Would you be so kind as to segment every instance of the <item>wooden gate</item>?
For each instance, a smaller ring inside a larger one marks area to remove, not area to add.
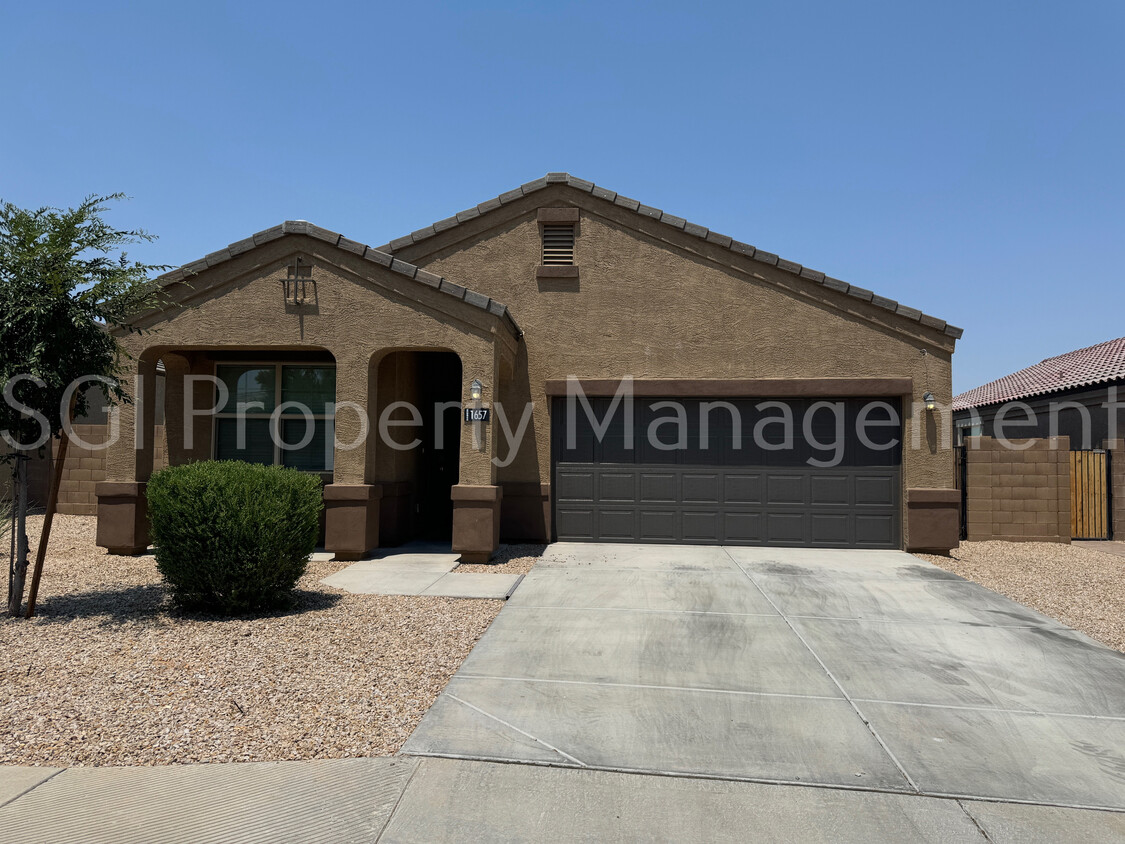
[[[1070,451],[1071,479],[1071,509],[1072,539],[1109,539],[1109,506],[1110,492],[1108,478],[1108,456],[1105,450]]]

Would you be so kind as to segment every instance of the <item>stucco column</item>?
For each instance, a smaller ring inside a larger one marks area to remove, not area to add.
[[[155,432],[155,398],[157,353],[146,351],[133,360],[134,370],[122,374],[133,399],[132,403],[119,406],[115,412],[119,414],[119,437],[108,449],[106,457],[106,479],[95,487],[98,504],[97,544],[115,554],[137,554],[146,551],[149,541],[145,485],[152,472]]]
[[[375,381],[368,358],[338,352],[336,356],[336,401],[334,466],[332,482],[324,488],[325,518],[325,547],[339,559],[359,559],[379,545],[379,515],[381,492],[379,485],[372,483],[373,474],[369,470],[376,445],[375,420],[371,419],[375,393]]]
[[[181,465],[191,460],[185,444],[185,424],[184,420],[185,400],[185,378],[192,371],[188,358],[181,354],[165,353],[161,358],[165,368],[165,411],[164,420],[167,448],[168,466]]]
[[[453,514],[452,550],[460,554],[463,562],[472,563],[487,562],[498,548],[502,491],[496,483],[496,468],[492,461],[495,453],[497,419],[493,416],[488,422],[462,422],[459,483],[452,488]],[[477,379],[482,385],[481,407],[491,407],[499,395],[501,369],[498,349],[491,343],[462,354],[462,403],[465,408],[477,406],[470,393],[472,382]]]

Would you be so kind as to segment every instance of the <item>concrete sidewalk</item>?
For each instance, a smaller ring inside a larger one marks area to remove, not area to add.
[[[358,594],[399,595],[507,600],[514,591],[524,575],[493,573],[457,572],[460,555],[450,551],[448,545],[414,542],[375,555],[368,559],[361,560],[321,580],[324,584]]]
[[[849,844],[890,841],[1014,844],[1085,841],[1125,842],[1125,814],[868,791],[685,778],[457,760],[397,757],[293,763],[264,763],[136,768],[44,769],[0,768],[0,837],[29,844],[67,842],[98,844],[184,844],[200,842],[393,842],[674,840],[679,841],[792,841]]]

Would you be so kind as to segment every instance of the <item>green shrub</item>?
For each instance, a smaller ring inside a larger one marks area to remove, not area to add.
[[[319,478],[290,469],[255,465],[237,461],[209,461],[170,467],[154,474],[147,484],[148,509],[158,569],[170,588],[174,602],[183,608],[231,615],[280,608],[290,605],[292,588],[304,572],[318,536],[322,494]]]

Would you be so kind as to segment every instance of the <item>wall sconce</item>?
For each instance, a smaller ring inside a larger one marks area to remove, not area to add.
[[[482,397],[483,389],[482,383],[479,380],[475,379],[471,382],[469,391],[470,397],[473,401],[480,401]]]
[[[922,397],[927,411],[931,411],[935,410],[936,402],[934,395],[927,390]]]

